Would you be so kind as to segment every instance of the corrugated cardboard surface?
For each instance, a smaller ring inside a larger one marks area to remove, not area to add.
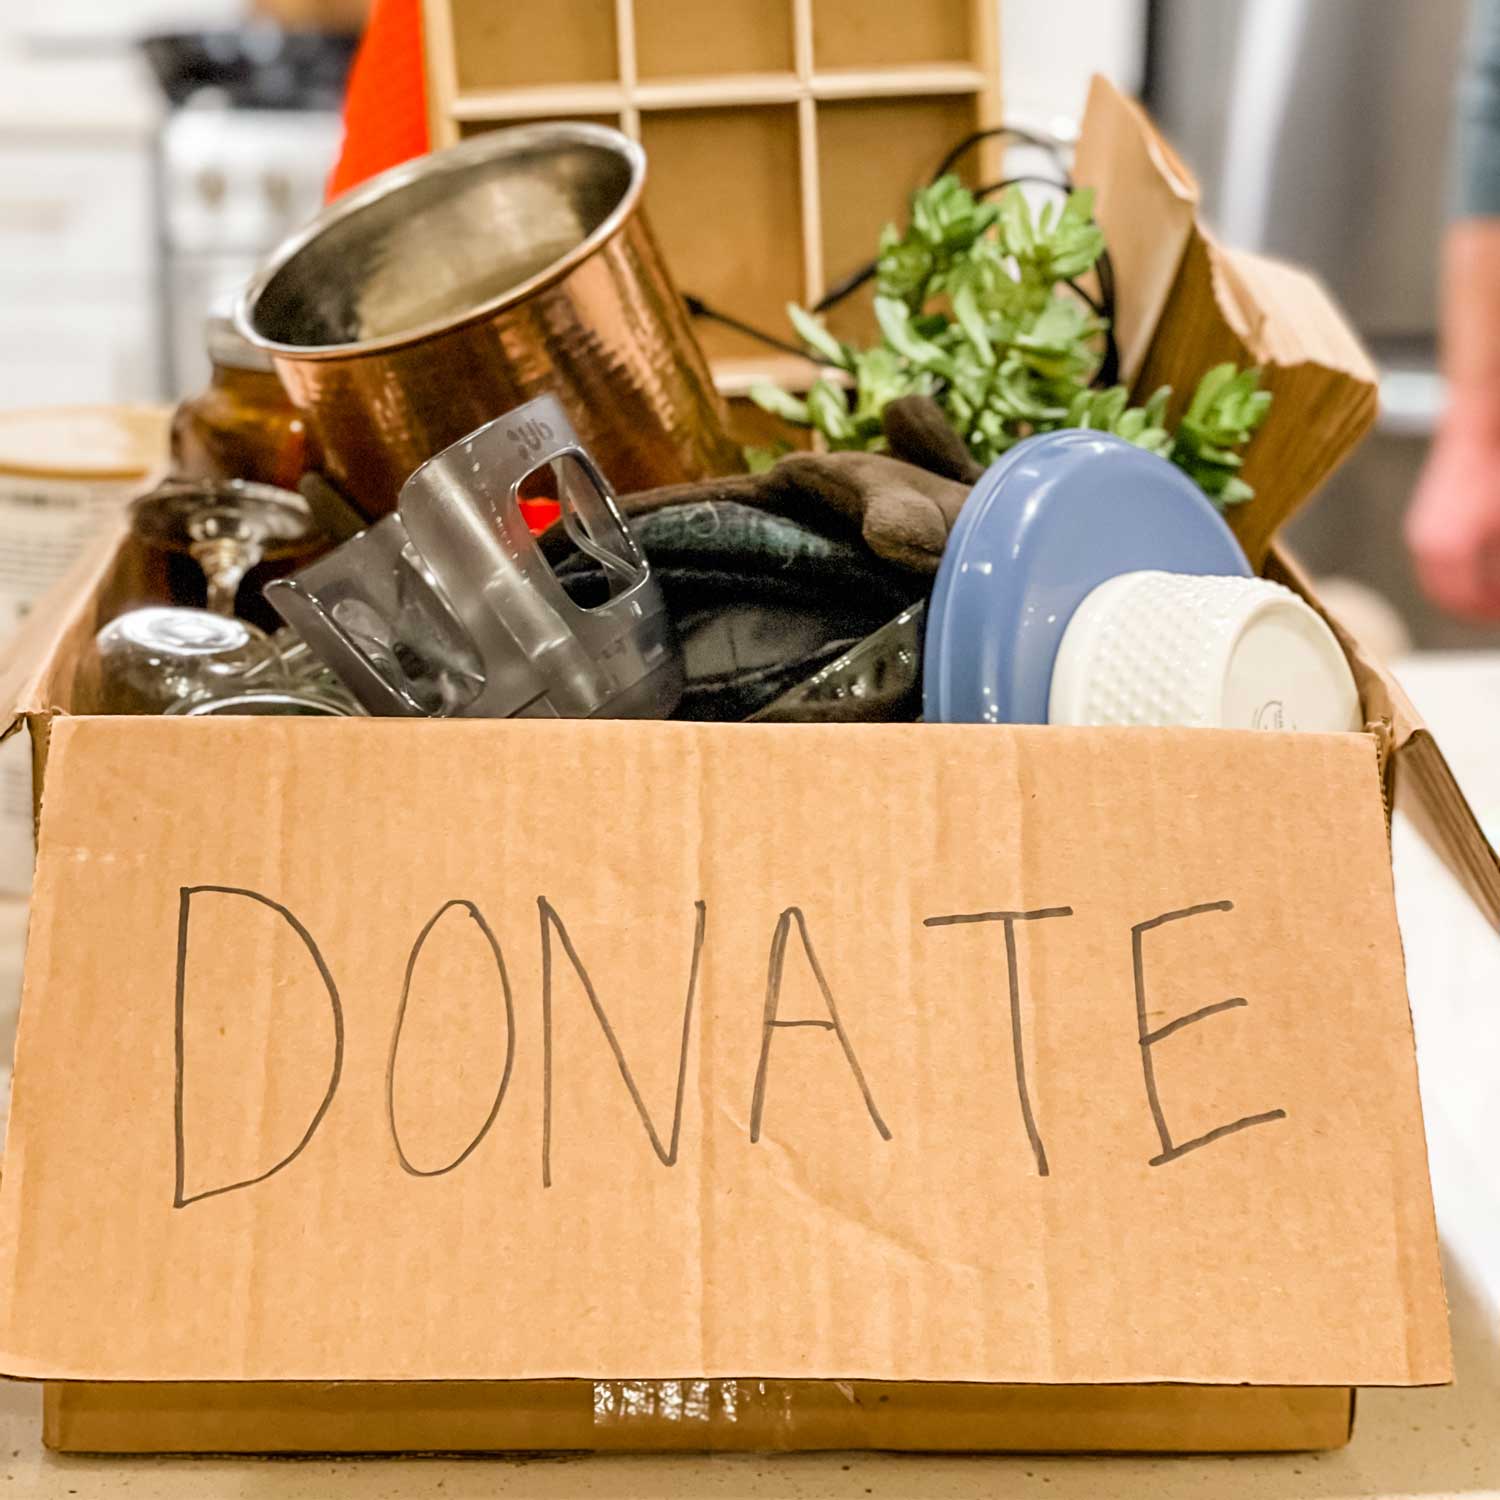
[[[131,542],[123,525],[100,534],[30,613],[25,623],[0,649],[0,739],[15,731],[24,715],[44,737],[46,716],[53,708],[84,712],[91,642],[101,624],[137,602],[165,597],[161,556]]]
[[[1267,561],[1266,575],[1295,589],[1323,616],[1338,637],[1357,683],[1366,722],[1381,739],[1387,805],[1407,815],[1494,928],[1500,932],[1500,864],[1439,745],[1397,681],[1336,618],[1328,614],[1296,564],[1274,547]]]
[[[1198,188],[1191,175],[1139,105],[1099,75],[1092,82],[1075,161],[1075,179],[1096,192],[1096,215],[1105,235],[1119,286],[1115,322],[1123,376],[1141,401],[1162,384],[1174,388],[1173,412],[1183,409],[1204,372],[1222,361],[1257,367],[1274,399],[1270,414],[1247,451],[1244,474],[1256,494],[1226,516],[1254,565],[1260,567],[1278,530],[1373,426],[1377,409],[1376,369],[1324,286],[1300,268],[1223,246],[1197,221]]]
[[[423,1380],[712,1376],[1011,1382],[1425,1383],[1449,1378],[1448,1344],[1372,738],[1046,729],[80,719],[54,724],[10,1145],[0,1200],[0,1362],[9,1373],[101,1380]]]
[[[1375,367],[1319,282],[1301,269],[1223,246],[1199,226],[1191,236],[1164,315],[1136,384],[1141,395],[1169,383],[1185,403],[1203,372],[1223,360],[1261,369],[1263,387],[1273,394],[1273,411],[1296,413],[1296,421],[1267,420],[1246,452],[1243,476],[1257,492],[1254,498],[1229,510],[1227,518],[1254,565],[1260,566],[1277,531],[1373,427],[1379,408]]]
[[[933,1383],[716,1381],[661,1382],[450,1382],[375,1385],[51,1383],[45,1392],[44,1439],[50,1448],[76,1452],[392,1452],[537,1450],[606,1452],[879,1449],[910,1451],[1237,1452],[1330,1449],[1348,1442],[1354,1398],[1348,1389],[1214,1386],[1000,1387]]]
[[[1192,174],[1154,126],[1142,106],[1102,76],[1093,78],[1073,164],[1074,181],[1095,192],[1095,216],[1106,232],[1108,249],[1120,290],[1114,322],[1122,380],[1133,383],[1145,359],[1174,286],[1185,249],[1195,230],[1199,188]]]

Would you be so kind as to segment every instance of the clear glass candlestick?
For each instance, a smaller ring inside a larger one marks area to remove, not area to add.
[[[142,539],[163,549],[188,553],[201,566],[208,583],[208,610],[223,615],[233,615],[237,593],[245,574],[262,560],[294,556],[307,551],[318,533],[310,510],[300,495],[272,486],[236,481],[168,480],[132,505],[132,526]]]

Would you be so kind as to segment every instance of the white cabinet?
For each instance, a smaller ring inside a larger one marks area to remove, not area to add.
[[[0,408],[92,404],[154,399],[159,388],[160,334],[153,297],[144,290],[137,296],[40,304],[10,300],[0,291]]]
[[[147,143],[129,138],[117,144],[55,134],[31,136],[6,131],[0,138],[0,296],[9,301],[46,298],[65,285],[74,296],[116,298],[123,292],[135,293],[152,275],[153,249],[151,160]]]
[[[53,59],[11,55],[0,59],[0,407],[154,399],[161,391],[160,277],[155,218],[153,150],[156,110],[149,82],[130,59]]]

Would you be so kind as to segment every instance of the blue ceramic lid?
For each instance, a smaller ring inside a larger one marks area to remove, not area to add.
[[[1110,434],[1072,429],[1034,436],[1014,446],[981,477],[959,513],[939,568],[929,609],[924,655],[924,718],[930,722],[1046,723],[1053,662],[1073,611],[1096,586],[1123,572],[1150,569],[1181,573],[1251,576],[1252,569],[1228,526],[1201,490],[1173,464]]]

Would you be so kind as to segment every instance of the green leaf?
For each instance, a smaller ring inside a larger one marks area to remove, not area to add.
[[[1092,224],[1094,215],[1095,189],[1086,187],[1075,189],[1069,193],[1059,219],[1059,229],[1064,227],[1077,228]]]
[[[1035,243],[1030,212],[1025,196],[1019,185],[1012,185],[1003,195],[1000,202],[1000,225],[1003,244],[1009,253],[1020,258],[1030,255]]]
[[[929,394],[934,380],[924,372],[911,369],[898,353],[884,345],[879,345],[854,355],[854,372],[856,393],[855,420],[873,419],[878,425],[880,416],[887,404],[898,397],[911,394]]]
[[[972,286],[966,283],[955,291],[951,299],[954,313],[961,327],[983,363],[989,366],[995,362],[995,357]]]
[[[1124,386],[1116,386],[1101,393],[1096,408],[1101,425],[1111,431],[1115,431],[1125,414],[1128,397],[1128,392]]]
[[[927,289],[935,271],[934,259],[928,247],[902,241],[896,241],[882,248],[877,263],[877,290],[880,295],[898,298],[913,308],[920,307],[926,297]]]
[[[829,332],[821,320],[795,304],[788,303],[787,308],[789,319],[802,342],[829,364],[847,370],[853,369],[852,351]]]
[[[750,387],[748,394],[751,401],[763,410],[794,424],[805,427],[813,424],[807,403],[769,382],[757,382]]]
[[[1225,363],[1212,368],[1201,377],[1184,418],[1185,422],[1201,426],[1207,421],[1220,396],[1229,388],[1237,373],[1236,365]]]
[[[876,297],[874,307],[877,320],[887,343],[895,350],[919,366],[940,373],[949,373],[952,362],[942,348],[920,336],[912,326],[908,310],[902,302],[890,298]]]
[[[801,426],[812,425],[837,449],[877,450],[885,446],[880,416],[889,402],[913,391],[933,396],[978,461],[987,463],[1029,434],[1074,425],[1113,433],[1176,464],[1221,507],[1244,502],[1251,492],[1240,475],[1244,448],[1266,416],[1271,394],[1260,389],[1258,371],[1222,364],[1204,373],[1175,432],[1167,426],[1171,389],[1160,387],[1141,406],[1131,406],[1125,387],[1092,388],[1102,360],[1106,324],[1068,285],[1091,271],[1105,247],[1090,189],[1079,189],[1034,208],[1016,185],[996,203],[979,201],[951,174],[913,194],[907,226],[888,225],[879,236],[875,308],[881,339],[865,350],[842,343],[819,319],[800,308],[788,308],[793,328],[814,357],[849,373],[852,391],[824,378],[815,382],[805,401],[772,387],[758,386],[750,393],[761,407]]]
[[[814,424],[836,447],[850,443],[856,436],[854,423],[849,411],[847,394],[840,388],[824,378],[814,382],[808,393],[807,405]]]
[[[1232,364],[1221,364],[1206,372],[1195,391],[1172,444],[1170,457],[1222,508],[1249,500],[1254,490],[1237,474],[1243,463],[1242,450],[1266,416],[1272,397],[1259,388],[1260,372],[1252,367],[1241,371]]]
[[[791,451],[790,445],[781,442],[770,446],[745,445],[742,449],[742,456],[750,473],[755,474],[763,473],[774,467],[781,457]]]
[[[913,194],[909,222],[905,232],[889,225],[881,234],[877,264],[877,294],[902,300],[912,312],[919,312],[929,298],[945,288],[945,278],[951,269],[978,255],[998,215],[994,206],[979,201],[951,174]]]

